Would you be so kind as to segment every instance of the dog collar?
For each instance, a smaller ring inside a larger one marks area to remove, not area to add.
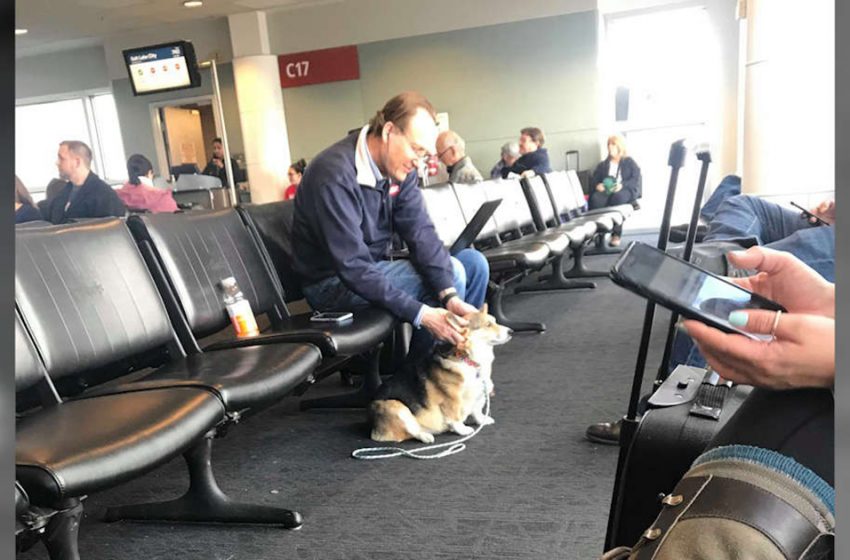
[[[476,362],[467,356],[463,356],[462,359],[465,364],[469,365],[478,369],[480,369],[480,364]]]

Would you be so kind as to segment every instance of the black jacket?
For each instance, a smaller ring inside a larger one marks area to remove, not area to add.
[[[374,187],[358,183],[355,156],[359,130],[323,151],[307,167],[295,198],[293,241],[295,257],[294,267],[306,286],[337,274],[346,287],[372,304],[385,308],[405,321],[414,322],[422,304],[406,293],[393,286],[375,263],[387,259],[391,249],[393,233],[397,233],[409,246],[412,263],[435,293],[453,286],[453,271],[449,255],[436,233],[435,228],[425,209],[416,171],[411,172],[400,186],[392,186],[385,180],[376,183]]]
[[[504,167],[502,170],[502,177],[507,178],[508,174],[512,172],[520,175],[525,171],[532,170],[538,175],[551,172],[551,168],[547,149],[543,148],[539,148],[533,152],[530,152],[521,156],[511,167]]]
[[[228,187],[226,166],[219,168],[211,159],[202,172],[202,174],[210,176],[218,177],[221,181],[223,187]],[[231,165],[234,175],[234,184],[242,182],[246,180],[244,171],[238,165],[235,159],[231,157]]]
[[[15,211],[15,224],[44,220],[39,209],[34,206],[25,203]]]
[[[68,204],[74,185],[69,181],[61,191],[53,198],[49,200],[43,212],[45,219],[55,224],[64,223],[73,219],[106,217],[110,216],[123,217],[126,212],[126,207],[112,188],[95,174],[91,171],[85,181],[69,205]]]
[[[642,178],[640,169],[634,160],[628,156],[621,159],[619,163],[619,169],[618,174],[624,189],[632,192],[632,200],[636,200],[642,196]],[[593,173],[590,185],[590,192],[592,192],[598,184],[603,182],[605,178],[609,176],[609,172],[610,158],[607,158],[598,164]]]

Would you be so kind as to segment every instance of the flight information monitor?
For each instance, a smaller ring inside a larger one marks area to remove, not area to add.
[[[124,50],[123,54],[135,96],[196,87],[200,85],[201,81],[194,49],[191,43],[186,41],[175,42]]]

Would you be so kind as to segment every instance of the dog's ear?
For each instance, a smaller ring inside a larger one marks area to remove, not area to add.
[[[488,314],[488,305],[485,301],[480,309],[480,312],[484,314]]]

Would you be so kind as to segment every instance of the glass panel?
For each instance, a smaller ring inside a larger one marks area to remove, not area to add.
[[[103,157],[102,167],[105,177],[103,178],[109,182],[125,182],[127,177],[125,154],[115,102],[112,93],[92,96],[92,106]]]
[[[15,172],[19,176],[31,193],[42,193],[50,181],[58,176],[56,165],[58,147],[60,142],[66,140],[79,140],[91,144],[82,98],[15,107]],[[43,197],[35,195],[36,200]]]

